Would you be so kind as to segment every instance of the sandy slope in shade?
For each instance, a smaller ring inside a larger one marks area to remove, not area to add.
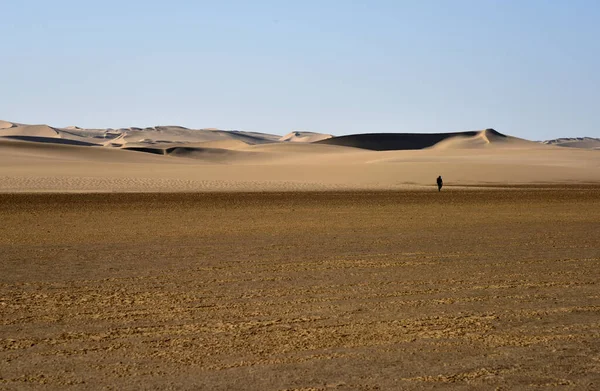
[[[431,186],[438,175],[442,175],[448,186],[483,184],[600,182],[600,155],[599,151],[556,147],[516,140],[512,140],[505,145],[498,143],[487,144],[476,138],[451,140],[430,149],[407,151],[375,151],[331,145],[294,143],[278,144],[246,145],[239,141],[218,141],[205,148],[198,144],[173,148],[164,156],[111,148],[58,145],[8,140],[0,140],[0,191],[183,191],[256,190],[396,189],[408,186]]]
[[[447,133],[433,133],[429,134],[417,133],[370,133],[350,135],[330,138],[318,141],[318,143],[325,144],[359,148],[378,151],[399,150],[419,150],[433,147],[456,148],[462,149],[467,148],[474,148],[504,146],[517,146],[527,143],[533,147],[537,147],[537,143],[505,135],[498,132],[493,129],[487,129],[479,131],[471,131]]]

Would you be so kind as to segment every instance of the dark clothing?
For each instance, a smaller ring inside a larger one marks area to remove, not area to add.
[[[438,176],[437,181],[438,191],[441,191],[441,189],[443,185],[442,177],[440,176]]]

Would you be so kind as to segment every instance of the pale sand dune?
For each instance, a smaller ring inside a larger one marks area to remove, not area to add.
[[[121,133],[118,137],[112,139],[109,143],[127,145],[134,143],[157,144],[184,143],[189,143],[237,141],[243,142],[249,144],[258,144],[278,141],[278,136],[252,132],[231,131],[227,131],[212,129],[190,129],[174,126],[156,126],[158,127],[144,129],[134,128],[114,130],[111,132],[115,134]]]
[[[28,141],[58,144],[85,145],[99,145],[99,144],[96,138],[89,136],[83,136],[68,130],[56,128],[45,125],[16,125],[16,126],[5,128],[0,128],[0,137],[4,137]]]
[[[16,125],[10,122],[6,121],[4,121],[0,120],[0,129],[7,129],[16,126]]]
[[[538,143],[510,136],[503,135],[491,129],[485,129],[473,135],[467,134],[461,134],[446,138],[430,147],[436,149],[463,149],[500,148],[504,149],[509,148],[525,148],[529,149],[534,148],[545,148]]]
[[[428,149],[415,151],[370,151],[353,148],[315,144],[282,144],[251,146],[238,150],[176,147],[170,154],[162,155],[99,147],[82,147],[6,140],[0,143],[0,191],[206,191],[233,190],[237,191],[335,189],[397,189],[409,186],[431,186],[438,175],[442,175],[447,186],[492,184],[600,182],[600,155],[599,151],[544,146],[533,148]]]
[[[232,150],[236,150],[243,149],[251,145],[241,140],[233,139],[225,140],[208,141],[200,143],[188,143],[184,146],[188,147],[213,148],[218,148]]]
[[[562,148],[503,135],[492,129],[478,131],[438,134],[368,134],[329,138],[315,143],[292,141],[296,138],[325,136],[318,134],[292,134],[280,141],[278,136],[252,132],[233,132],[205,129],[194,130],[175,126],[160,126],[144,129],[135,128],[90,130],[75,127],[55,128],[44,125],[20,125],[0,130],[0,155],[0,192],[49,191],[260,191],[384,189],[431,186],[439,174],[443,176],[446,186],[527,184],[534,183],[577,183],[600,182],[600,152],[588,149]]]
[[[269,144],[248,146],[244,149],[251,151],[262,152],[266,152],[278,154],[283,157],[296,155],[305,156],[312,159],[316,156],[323,156],[331,154],[346,154],[350,153],[357,154],[371,154],[370,151],[355,148],[330,145],[307,143],[280,143],[278,144]]]
[[[237,141],[247,144],[257,144],[279,142],[281,136],[255,132],[233,131],[227,131],[216,129],[190,129],[179,126],[159,126],[148,128],[137,128],[133,127],[116,129],[86,129],[75,126],[60,128],[43,125],[23,125],[0,121],[0,137],[17,137],[22,139],[29,137],[60,138],[114,147],[128,146],[140,144],[165,146],[165,145],[210,142],[220,142]]]
[[[24,136],[35,137],[56,138],[60,138],[60,132],[56,129],[46,125],[29,125],[23,126],[11,127],[0,130],[0,136],[4,137],[11,136]]]
[[[334,137],[331,135],[311,132],[301,131],[296,131],[288,134],[280,138],[279,141],[286,142],[294,142],[307,143],[311,143],[328,139]]]
[[[542,143],[563,147],[580,148],[589,149],[600,149],[600,138],[584,137],[580,137],[578,138],[563,138],[545,141]]]

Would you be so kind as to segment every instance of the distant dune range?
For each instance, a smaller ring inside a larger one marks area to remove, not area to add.
[[[584,137],[579,137],[575,138],[562,138],[544,141],[544,144],[575,148],[600,149],[600,138]]]
[[[443,175],[447,189],[453,186],[568,183],[600,183],[600,140],[591,138],[564,139],[536,142],[505,135],[493,129],[447,133],[422,134],[410,133],[369,133],[334,137],[329,134],[295,131],[283,136],[264,133],[213,129],[190,129],[178,126],[158,126],[149,128],[85,129],[74,126],[59,128],[46,125],[29,125],[0,121],[0,192],[48,191],[52,192],[139,191],[264,191],[388,189],[413,188],[431,189],[437,175]]]

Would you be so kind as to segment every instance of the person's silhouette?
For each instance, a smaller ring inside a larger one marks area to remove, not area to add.
[[[443,185],[443,181],[441,176],[438,176],[437,181],[438,191],[441,191],[441,189]]]

